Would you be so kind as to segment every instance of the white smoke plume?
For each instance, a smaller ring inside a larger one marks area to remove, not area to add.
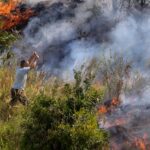
[[[100,55],[102,51],[108,53],[110,49],[114,52],[120,53],[126,58],[133,62],[134,65],[142,69],[146,69],[149,67],[149,63],[150,53],[149,54],[150,41],[149,37],[150,33],[150,21],[149,12],[140,12],[134,9],[130,13],[124,12],[120,12],[118,21],[118,12],[121,2],[120,0],[116,1],[108,0],[104,1],[96,0],[88,0],[81,2],[71,2],[67,4],[62,2],[56,2],[47,6],[37,17],[33,17],[28,24],[24,31],[24,37],[15,48],[16,52],[22,56],[29,55],[34,49],[40,53],[42,59],[41,61],[41,65],[52,74],[58,75],[57,73],[61,72],[61,76],[66,70],[72,70],[76,65],[81,66],[83,61],[96,57]],[[116,11],[116,7],[118,10]]]
[[[25,0],[26,3],[34,5],[38,3],[44,2],[53,3],[58,1],[60,0]]]
[[[103,53],[110,54],[110,49],[112,53],[118,53],[133,64],[133,73],[132,71],[133,82],[136,75],[134,71],[139,69],[145,82],[140,82],[137,84],[131,83],[131,87],[129,89],[130,93],[123,91],[123,95],[122,98],[123,102],[119,108],[112,114],[107,114],[104,128],[109,130],[112,135],[112,140],[118,141],[117,140],[122,138],[122,141],[132,141],[134,136],[141,137],[146,131],[149,139],[150,135],[149,125],[150,123],[149,116],[150,112],[149,91],[150,90],[149,86],[150,82],[149,78],[150,62],[150,12],[148,9],[138,10],[134,8],[130,9],[121,4],[121,0],[116,1],[114,0],[105,0],[107,1],[95,0],[75,0],[67,3],[62,1],[51,3],[44,8],[37,16],[32,18],[23,32],[23,39],[16,43],[14,50],[18,56],[24,57],[29,56],[34,49],[41,55],[41,61],[39,65],[39,69],[44,69],[51,75],[57,75],[64,79],[73,78],[73,69],[79,68],[94,58],[99,60]],[[115,124],[114,120],[120,119],[118,118],[126,119],[127,123],[119,125]],[[108,125],[114,125],[112,128],[107,126]],[[121,135],[117,131],[121,129]],[[32,0],[30,2],[34,3],[36,1]],[[145,123],[143,127],[142,122],[146,122]],[[129,136],[129,139],[123,139]],[[119,135],[116,139],[115,135]],[[120,11],[121,7],[123,11]]]

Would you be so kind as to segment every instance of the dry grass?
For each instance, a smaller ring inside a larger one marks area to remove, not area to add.
[[[42,93],[47,94],[45,95],[50,96],[52,94],[53,90],[52,86],[53,87],[58,85],[56,84],[60,84],[61,80],[60,82],[57,78],[50,78],[45,80],[46,76],[44,73],[38,73],[34,71],[31,71],[29,74],[27,84],[27,88],[25,89],[27,96],[31,99],[35,97],[35,95],[38,95]],[[9,102],[10,98],[10,90],[13,84],[15,76],[15,68],[11,68],[2,67],[4,68],[0,68],[0,101],[2,101]],[[60,90],[60,87],[59,88]]]
[[[10,95],[10,90],[13,84],[15,76],[15,67],[6,67],[6,66],[0,68],[0,128],[0,149],[10,150],[14,150],[19,149],[19,141],[21,137],[22,133],[21,124],[23,120],[23,114],[29,109],[18,103],[13,109],[9,107]],[[64,86],[66,83],[55,77],[47,78],[45,74],[46,73],[42,73],[35,71],[31,71],[28,77],[27,86],[25,90],[26,94],[30,101],[31,104],[36,98],[36,97],[42,94],[46,95],[47,97],[52,98],[55,100],[62,100],[67,98],[67,95],[64,90],[65,86]],[[95,91],[99,91],[103,97],[104,89],[105,91],[104,87],[98,84],[94,84],[91,89],[87,93],[85,98],[93,100],[95,95]],[[71,89],[75,89],[75,85],[72,81],[72,83],[68,83]]]

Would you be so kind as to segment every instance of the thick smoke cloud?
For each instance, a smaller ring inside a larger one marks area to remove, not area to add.
[[[145,65],[148,65],[150,56],[150,41],[149,37],[150,33],[150,17],[146,15],[141,14],[137,16],[135,16],[131,15],[124,20],[119,23],[118,24],[112,31],[110,35],[111,39],[112,39],[112,43],[110,46],[113,50],[117,50],[118,52],[122,53],[124,57],[133,61],[133,63],[138,67],[142,67],[140,68],[148,67]]]
[[[150,105],[149,96],[150,98],[149,90],[150,90],[149,86],[148,86],[143,89],[142,94],[136,95],[133,94],[129,96],[123,95],[122,96],[123,103],[116,109],[112,112],[106,115],[105,117],[105,121],[100,120],[100,127],[106,129],[110,134],[111,139],[110,142],[110,148],[113,149],[119,150],[124,149],[138,149],[136,148],[142,149],[140,146],[135,144],[137,140],[137,139],[142,141],[145,148],[149,149],[150,129],[150,121],[149,117],[150,111]]]
[[[121,5],[121,0],[106,0],[106,4],[100,0],[95,0],[75,1],[75,0],[67,3],[59,2],[47,5],[45,7],[37,16],[32,18],[25,29],[23,39],[16,43],[14,50],[19,57],[28,57],[34,50],[38,51],[41,57],[41,61],[39,65],[39,69],[45,70],[51,75],[57,75],[64,79],[72,79],[73,75],[73,69],[79,69],[83,64],[87,64],[94,58],[98,60],[104,54],[109,55],[111,49],[111,53],[118,53],[133,64],[132,69],[139,70],[144,77],[144,82],[139,82],[139,86],[132,87],[134,83],[134,79],[131,79],[130,83],[131,87],[129,88],[130,94],[123,91],[122,96],[123,104],[112,114],[107,116],[103,127],[109,130],[112,135],[112,140],[116,141],[122,137],[122,142],[126,141],[128,142],[132,141],[134,136],[142,136],[144,132],[147,132],[149,138],[150,133],[149,126],[146,125],[150,123],[149,116],[150,111],[149,92],[149,87],[150,79],[149,81],[150,58],[150,14],[149,10],[144,10],[140,11],[133,8],[130,11],[125,8],[120,11]],[[127,123],[118,125],[113,121],[121,118],[128,122]],[[132,71],[132,76],[133,78],[137,75]],[[145,121],[145,127],[141,124]],[[115,136],[118,135],[120,134],[119,138]],[[117,132],[121,130],[121,134]],[[108,124],[113,126],[107,126]],[[129,117],[129,119],[125,118]]]
[[[149,54],[150,41],[149,37],[150,33],[150,21],[149,12],[140,12],[133,9],[131,13],[123,12],[118,13],[115,9],[120,7],[120,1],[115,2],[110,0],[106,0],[105,3],[98,0],[91,1],[91,0],[86,1],[65,3],[59,2],[47,5],[40,13],[38,16],[31,19],[24,31],[24,38],[19,42],[15,49],[17,53],[22,56],[29,56],[34,49],[39,52],[42,59],[40,65],[41,67],[46,69],[51,74],[64,76],[63,75],[66,71],[72,74],[74,68],[79,68],[86,60],[88,61],[93,58],[98,58],[102,52],[109,53],[110,49],[114,52],[121,53],[126,58],[133,62],[134,65],[142,70],[149,66],[149,62],[150,52]]]
[[[47,7],[40,13],[38,17],[33,18],[29,23],[27,27],[24,31],[24,36],[23,40],[18,42],[16,48],[17,54],[19,54],[18,51],[22,53],[21,56],[29,55],[34,49],[40,53],[42,58],[41,63],[42,68],[44,68],[52,74],[58,75],[60,71],[62,76],[64,72],[73,69],[74,64],[82,65],[82,60],[87,60],[89,56],[96,56],[96,52],[95,55],[92,51],[95,46],[97,52],[97,43],[95,40],[96,36],[90,34],[96,34],[96,30],[98,26],[96,23],[92,24],[92,11],[91,9],[93,8],[94,2],[88,1],[86,3],[80,4],[76,3],[72,3],[65,5],[62,3],[56,3]],[[89,18],[89,24],[87,21]],[[90,32],[91,29],[94,32]],[[89,33],[89,37],[88,36]]]
[[[57,0],[25,0],[25,2],[32,5],[34,5],[38,3],[41,3],[41,2],[49,2],[49,3],[54,3],[54,2],[57,2]],[[59,0],[58,1],[59,1]]]

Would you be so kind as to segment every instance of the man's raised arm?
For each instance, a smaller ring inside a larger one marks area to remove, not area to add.
[[[28,63],[29,61],[29,66],[31,69],[36,67],[37,63],[38,58],[39,60],[39,55],[35,52],[33,52],[32,56],[29,58]]]

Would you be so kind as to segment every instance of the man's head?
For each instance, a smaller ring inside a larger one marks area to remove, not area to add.
[[[26,67],[30,66],[29,65],[29,62],[25,60],[21,60],[20,65],[21,68]]]

